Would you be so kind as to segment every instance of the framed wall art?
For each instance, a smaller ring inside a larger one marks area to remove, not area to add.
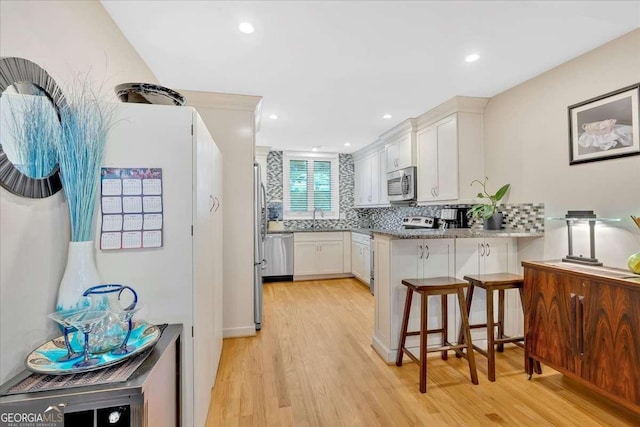
[[[640,83],[632,85],[576,104],[568,106],[569,126],[569,141],[570,165],[636,155],[640,155],[640,114],[639,109]]]

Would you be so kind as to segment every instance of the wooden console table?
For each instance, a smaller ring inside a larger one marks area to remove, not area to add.
[[[522,262],[524,269],[524,292],[525,368],[531,379],[533,372],[533,362],[537,360],[635,412],[640,413],[640,276],[618,269],[603,267],[593,267],[554,261],[540,262]]]

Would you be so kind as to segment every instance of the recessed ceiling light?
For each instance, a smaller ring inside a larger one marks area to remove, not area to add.
[[[242,22],[244,23],[240,23],[238,28],[240,32],[247,34],[250,34],[254,32],[255,30],[252,24],[247,22]]]
[[[314,146],[314,148],[313,146],[311,150],[314,152],[317,152],[318,151],[318,147]]]
[[[466,56],[465,59],[466,62],[473,62],[477,61],[480,57],[479,55],[474,53]]]
[[[347,141],[347,142],[344,143],[345,148],[346,147],[350,147],[351,145],[351,143]]]
[[[278,115],[274,114],[270,114],[272,115],[269,115],[269,118],[273,120],[277,120],[278,119]]]
[[[383,117],[384,119],[388,119],[392,118],[392,115],[390,114],[384,114]]]

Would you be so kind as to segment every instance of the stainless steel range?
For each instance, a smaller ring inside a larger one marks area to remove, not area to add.
[[[411,217],[407,217],[402,220],[403,227],[407,229],[421,229],[436,228],[438,221],[435,217],[419,216],[413,216]]]

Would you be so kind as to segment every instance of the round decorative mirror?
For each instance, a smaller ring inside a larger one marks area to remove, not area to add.
[[[44,198],[53,195],[62,188],[53,142],[55,138],[59,138],[61,133],[60,112],[66,102],[61,90],[48,73],[36,64],[23,58],[3,57],[0,61],[0,186],[17,195],[32,198]]]

